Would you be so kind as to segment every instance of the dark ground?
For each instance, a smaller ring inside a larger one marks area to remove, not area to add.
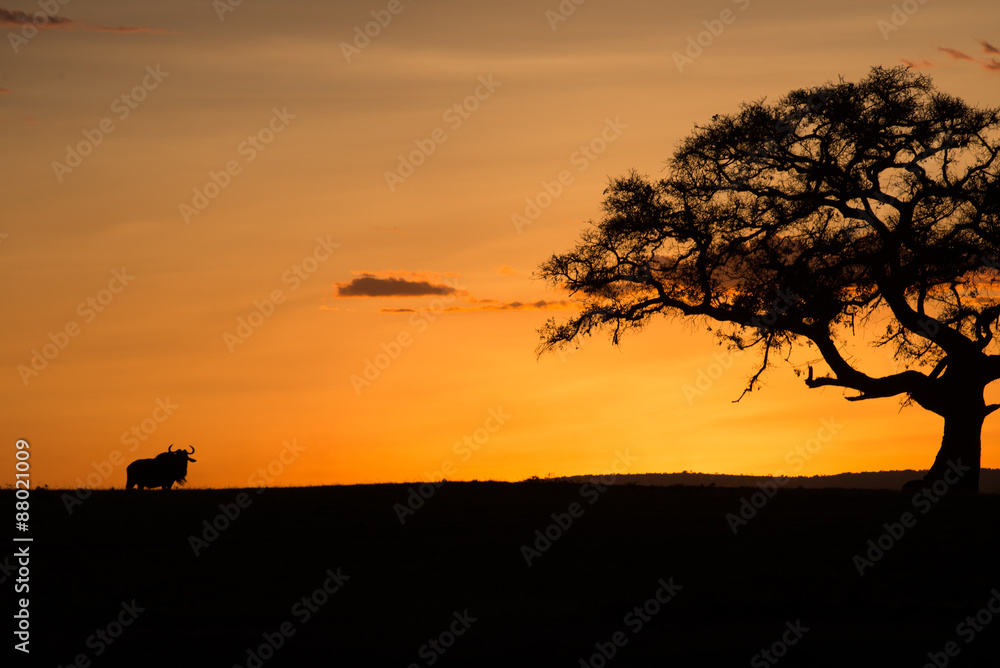
[[[188,539],[235,501],[240,490],[98,491],[68,514],[59,491],[32,492],[30,566],[31,664],[18,653],[12,665],[70,666],[81,653],[91,666],[248,666],[248,649],[256,650],[284,624],[294,633],[250,666],[514,665],[591,666],[774,666],[757,653],[780,641],[788,623],[809,629],[776,660],[780,666],[914,666],[933,665],[974,666],[1000,666],[1000,614],[980,613],[979,630],[959,624],[985,607],[1000,587],[1000,496],[958,497],[913,505],[911,495],[888,491],[780,489],[735,536],[726,521],[757,488],[646,487],[619,483],[603,493],[571,483],[446,483],[401,525],[392,506],[406,503],[409,484],[248,490],[249,505],[196,557]],[[575,501],[584,512],[528,567],[520,550]],[[917,521],[860,577],[852,559],[909,511]],[[660,579],[683,587],[647,621],[625,615],[657,594]],[[426,645],[465,611],[476,620],[440,655]],[[337,569],[350,578],[309,616],[302,604]],[[10,602],[14,577],[9,559],[0,573],[5,600]],[[608,645],[617,631],[623,645],[605,662],[594,643]],[[142,609],[132,621],[121,605],[134,601]],[[119,636],[107,644],[92,635],[101,629]],[[13,491],[0,492],[3,507],[13,507]],[[13,644],[11,612],[3,635]],[[949,641],[957,658],[943,654]]]

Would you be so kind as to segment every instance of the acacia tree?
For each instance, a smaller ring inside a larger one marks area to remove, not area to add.
[[[760,350],[761,358],[743,394],[757,387],[764,371],[799,347],[810,348],[823,376],[808,368],[806,387],[843,387],[849,401],[897,396],[945,418],[941,448],[923,484],[943,478],[951,465],[970,468],[951,488],[978,491],[982,423],[999,405],[985,405],[984,389],[1000,376],[1000,355],[996,340],[1000,303],[988,290],[997,281],[1000,246],[1000,108],[977,108],[935,89],[930,79],[903,68],[873,68],[866,79],[792,91],[776,103],[743,103],[738,113],[717,116],[683,140],[667,167],[668,177],[654,181],[634,172],[612,180],[605,192],[602,220],[585,231],[574,250],[553,256],[540,266],[540,276],[582,300],[582,312],[567,322],[550,321],[541,330],[541,352],[600,330],[610,331],[613,343],[659,314],[718,321],[716,332],[731,348]],[[862,362],[845,352],[848,335],[861,326],[872,334],[874,346],[888,347],[898,364],[896,373],[881,375],[865,372]]]

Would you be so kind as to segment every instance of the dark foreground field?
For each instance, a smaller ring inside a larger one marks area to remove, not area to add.
[[[580,484],[538,483],[446,483],[401,525],[393,504],[406,504],[410,485],[157,492],[98,491],[68,514],[60,491],[38,491],[32,497],[30,565],[31,664],[16,655],[13,665],[332,666],[530,665],[553,666],[1000,666],[1000,613],[1000,558],[1000,495],[913,502],[912,496],[887,491],[781,489],[734,535],[727,521],[758,489],[614,485],[605,490]],[[527,566],[521,545],[532,546],[545,528],[555,540]],[[861,577],[853,557],[869,552],[869,539],[877,544]],[[4,561],[4,599],[10,601],[15,575]],[[6,614],[4,637],[13,645],[13,620]],[[0,492],[5,508],[13,508],[13,493]],[[227,528],[206,534],[205,520]],[[205,540],[196,557],[190,536]]]

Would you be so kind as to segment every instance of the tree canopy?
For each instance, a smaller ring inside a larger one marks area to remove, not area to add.
[[[681,142],[661,179],[653,180],[634,172],[612,180],[605,192],[602,220],[585,231],[576,247],[541,264],[540,275],[583,301],[580,314],[566,322],[550,321],[541,331],[542,351],[606,328],[616,344],[625,332],[641,328],[656,315],[695,317],[722,323],[716,333],[734,348],[761,350],[761,362],[745,390],[754,390],[767,367],[788,357],[797,343],[813,347],[827,367],[818,377],[809,366],[807,387],[837,386],[850,391],[850,401],[897,395],[945,417],[945,439],[930,476],[942,474],[949,458],[974,456],[977,487],[981,424],[986,415],[1000,406],[985,406],[983,388],[1000,377],[1000,352],[996,336],[1000,305],[987,288],[997,282],[1000,250],[1000,109],[976,107],[936,89],[929,78],[904,68],[875,68],[859,83],[841,81],[791,92],[773,104],[763,100],[742,104],[737,113],[717,115]],[[866,374],[842,349],[846,336],[860,326],[872,332],[875,346],[889,347],[903,369],[885,376]],[[974,422],[974,436],[958,423]]]

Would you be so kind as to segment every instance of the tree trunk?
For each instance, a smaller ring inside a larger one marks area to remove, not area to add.
[[[956,407],[944,414],[944,430],[941,447],[931,468],[924,478],[924,487],[943,480],[948,486],[948,491],[962,491],[976,493],[979,489],[981,453],[981,432],[986,413],[984,402],[981,397],[978,402]]]

